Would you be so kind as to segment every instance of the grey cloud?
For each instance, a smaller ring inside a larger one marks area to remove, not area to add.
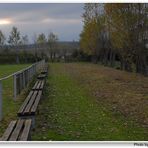
[[[44,16],[48,17],[48,16],[60,18],[75,18],[79,17],[80,18],[81,16],[83,4],[0,4],[0,18],[3,17],[8,17],[12,16],[17,19],[23,20],[23,17],[21,19],[21,15],[22,16],[27,16],[31,18],[35,18],[35,20],[38,16],[39,18]],[[32,13],[32,17],[30,15],[31,15]]]
[[[43,32],[46,34],[50,32],[48,31],[52,31],[56,32],[61,40],[71,40],[75,39],[77,40],[82,29],[82,25],[81,16],[83,12],[83,4],[66,4],[62,3],[64,4],[0,4],[0,19],[5,18],[11,18],[13,22],[11,25],[3,26],[1,24],[1,30],[6,31],[7,36],[8,35],[8,31],[10,31],[11,27],[15,25],[19,28],[23,35],[24,34],[33,35],[35,32],[40,33],[38,32]]]

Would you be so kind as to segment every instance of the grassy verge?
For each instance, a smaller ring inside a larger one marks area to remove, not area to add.
[[[2,135],[4,131],[7,127],[10,121],[17,118],[16,115],[16,114],[24,99],[25,92],[19,96],[19,97],[15,102],[13,99],[13,80],[14,79],[10,78],[6,80],[4,80],[2,84],[3,84],[3,119],[0,123],[0,136]],[[8,75],[20,70],[29,66],[29,64],[22,64],[18,65],[0,65],[0,78],[5,77],[3,76],[8,76]]]
[[[80,84],[81,81],[78,80],[82,79],[83,81],[82,75],[79,75],[79,72],[83,72],[79,68],[83,69],[83,64],[76,64],[74,69],[72,64],[50,64],[50,74],[47,83],[45,94],[40,106],[40,114],[36,118],[36,130],[33,132],[32,137],[33,140],[57,140],[55,141],[64,140],[73,140],[71,141],[80,140],[139,140],[137,141],[143,140],[147,140],[148,134],[145,128],[135,122],[129,118],[126,118],[120,114],[112,112],[111,109],[111,105],[96,101],[96,98],[88,91],[92,89],[88,85],[84,86],[85,82]],[[72,70],[80,70],[77,74]],[[83,75],[87,75],[89,74],[84,72]],[[76,77],[73,76],[75,73]],[[96,83],[94,80],[94,84]],[[93,68],[92,71],[93,74]]]
[[[31,64],[15,64],[13,65],[0,65],[0,78],[7,76],[10,74],[11,74],[20,70],[29,66]]]

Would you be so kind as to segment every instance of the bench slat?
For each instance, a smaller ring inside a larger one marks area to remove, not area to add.
[[[30,134],[31,124],[31,119],[27,119],[24,124],[25,124],[25,126],[23,130],[22,134],[19,140],[22,141],[27,141],[28,140],[29,132]]]
[[[45,80],[38,80],[32,89],[33,90],[42,90],[44,86],[45,82]]]
[[[18,115],[20,115],[25,109],[25,108],[27,105],[34,92],[35,91],[31,91],[24,102],[20,109],[19,108]]]
[[[38,81],[38,85],[37,85],[36,89],[40,89],[40,87],[41,81]]]
[[[18,137],[19,137],[20,131],[23,125],[24,121],[25,120],[19,120],[17,123],[17,124],[9,140],[10,141],[17,141]]]
[[[36,100],[33,106],[32,107],[31,111],[33,114],[36,110],[41,98],[42,93],[41,89],[38,93]]]
[[[7,141],[8,140],[10,136],[13,131],[14,128],[16,124],[16,121],[11,121],[8,127],[3,135],[1,140],[3,141]]]
[[[43,89],[45,82],[43,79],[41,86],[39,87],[42,89]]]
[[[37,85],[38,85],[38,81],[36,81],[36,82],[32,89],[36,89]]]
[[[42,69],[41,73],[44,74],[48,72],[48,65],[46,66]]]
[[[42,79],[46,78],[46,74],[42,73],[36,78],[41,79]]]
[[[37,92],[38,91],[34,91],[34,92],[29,103],[25,109],[24,112],[24,114],[29,114],[30,110],[30,109],[32,106],[36,98]]]

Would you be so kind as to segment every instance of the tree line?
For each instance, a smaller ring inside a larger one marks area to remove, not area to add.
[[[8,45],[12,45],[16,46],[21,45],[25,45],[30,44],[29,41],[28,35],[25,35],[21,36],[21,34],[17,27],[14,26],[14,28],[13,26],[9,36],[8,37],[8,41],[7,39],[3,32],[0,29],[0,46]],[[58,36],[56,35],[52,32],[51,31],[47,37],[46,36],[44,33],[38,34],[39,35],[34,34],[33,38],[33,42],[39,44],[43,44],[48,42],[54,44],[52,43],[58,41]]]
[[[43,33],[36,35],[36,33],[33,37],[33,42],[30,50],[25,49],[26,48],[30,47],[28,46],[26,46],[31,44],[29,41],[28,35],[21,36],[21,34],[17,27],[12,27],[10,34],[7,39],[3,32],[0,29],[0,54],[1,60],[0,58],[0,63],[9,63],[13,62],[16,63],[20,63],[20,61],[25,62],[31,62],[38,61],[39,59],[47,57],[47,56],[50,52],[51,57],[53,57],[55,53],[55,49],[57,44],[58,38],[59,37],[52,32],[51,31],[47,37],[45,37],[47,36]],[[23,51],[19,49],[24,46],[24,50]]]
[[[43,33],[38,34],[34,34],[32,42],[32,44],[29,40],[28,35],[21,36],[21,34],[17,27],[13,27],[7,40],[3,32],[0,29],[0,64],[9,63],[17,63],[17,64],[21,63],[25,63],[36,62],[41,59],[43,59],[43,58],[52,62],[57,61],[55,62],[65,61],[63,62],[76,61],[74,60],[78,57],[76,56],[75,58],[75,53],[78,51],[79,47],[79,43],[75,41],[68,42],[64,41],[59,41],[58,36],[52,32],[50,32],[47,36]]]
[[[86,54],[91,57],[92,61],[96,63],[99,62],[105,65],[114,67],[116,64],[119,69],[128,71],[132,71],[146,75],[148,75],[148,17],[148,4],[140,3],[132,3],[108,4],[104,4],[93,3],[89,4],[84,4],[84,12],[82,16],[84,25],[83,26],[83,30],[80,35],[80,47],[82,51]]]

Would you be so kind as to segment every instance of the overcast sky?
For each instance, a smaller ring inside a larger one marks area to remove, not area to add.
[[[79,35],[82,29],[82,24],[83,26],[81,15],[82,17],[83,9],[83,4],[31,4],[2,4],[1,2],[0,7],[0,30],[2,30],[5,35],[8,36],[12,28],[12,26],[17,26],[20,31],[22,35],[28,35],[30,40],[32,40],[35,33],[38,34],[43,32],[47,35],[51,31],[57,34],[59,38],[59,40],[64,41],[77,40],[79,39]]]

